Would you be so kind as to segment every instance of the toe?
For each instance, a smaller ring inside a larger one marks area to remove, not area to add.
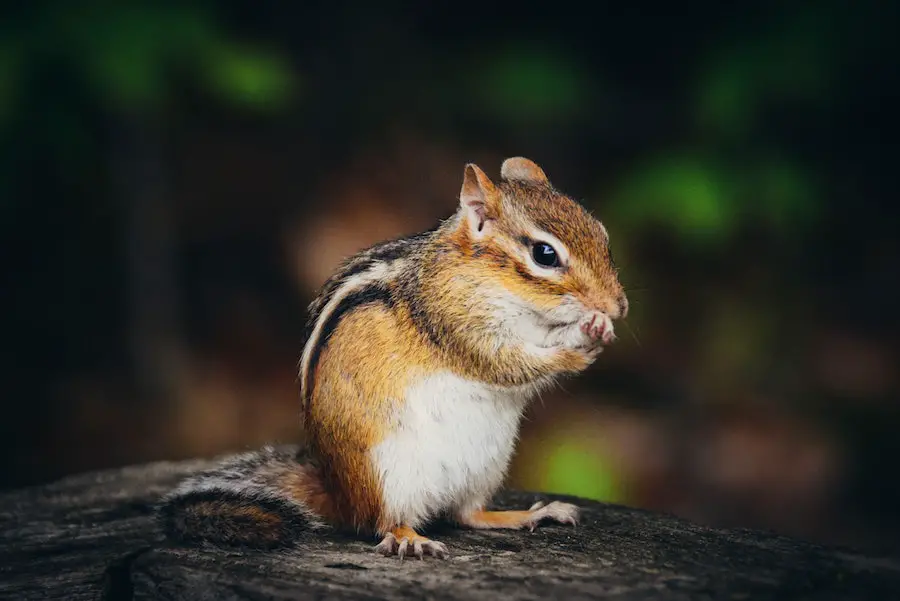
[[[396,538],[392,534],[388,533],[378,545],[376,545],[374,551],[385,556],[389,556],[393,554],[397,544]]]
[[[405,537],[400,541],[397,551],[397,554],[400,559],[404,559],[407,554],[408,549],[409,545],[409,539]]]
[[[565,523],[576,524],[579,513],[578,507],[572,504],[555,501],[544,508],[545,517],[549,518],[561,523]]]
[[[443,559],[449,558],[449,553],[448,549],[445,544],[438,542],[432,541],[431,546],[431,553],[436,557]]]
[[[540,506],[537,509],[531,508],[532,513],[531,518],[526,524],[533,532],[538,523],[544,520],[550,520],[565,524],[577,525],[578,516],[578,510],[577,506],[571,504],[554,501],[547,505]]]
[[[424,552],[423,545],[421,541],[417,540],[414,544],[414,555],[421,560],[424,558]]]

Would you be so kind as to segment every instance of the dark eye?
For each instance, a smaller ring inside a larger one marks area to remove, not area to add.
[[[532,255],[535,262],[539,265],[550,268],[554,267],[558,267],[560,263],[558,255],[556,251],[553,247],[545,243],[539,242],[532,245]]]

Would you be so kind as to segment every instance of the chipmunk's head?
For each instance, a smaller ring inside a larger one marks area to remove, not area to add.
[[[499,329],[537,353],[564,350],[582,352],[591,357],[604,345],[615,340],[613,321],[627,315],[628,302],[611,257],[606,228],[577,202],[553,188],[543,170],[529,159],[509,158],[501,165],[501,183],[495,184],[474,164],[466,165],[460,199],[460,233],[465,234],[471,249],[471,263],[483,285]]]

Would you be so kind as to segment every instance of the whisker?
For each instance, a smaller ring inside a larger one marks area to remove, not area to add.
[[[627,320],[623,320],[623,322],[634,340],[636,344],[639,348],[643,348],[634,330],[630,325]]]

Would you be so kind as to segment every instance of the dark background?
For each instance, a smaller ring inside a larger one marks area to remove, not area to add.
[[[609,3],[467,4],[212,2],[44,1],[4,5],[0,19],[0,226],[2,233],[3,487],[40,483],[72,472],[158,459],[175,459],[300,439],[296,373],[306,302],[341,258],[375,241],[423,229],[454,210],[465,162],[476,161],[494,178],[506,156],[523,155],[539,162],[557,186],[581,200],[607,224],[633,308],[618,342],[588,373],[546,396],[529,417],[511,475],[511,485],[662,509],[709,524],[764,527],[817,540],[889,551],[900,538],[898,262],[895,123],[898,104],[896,2]]]

